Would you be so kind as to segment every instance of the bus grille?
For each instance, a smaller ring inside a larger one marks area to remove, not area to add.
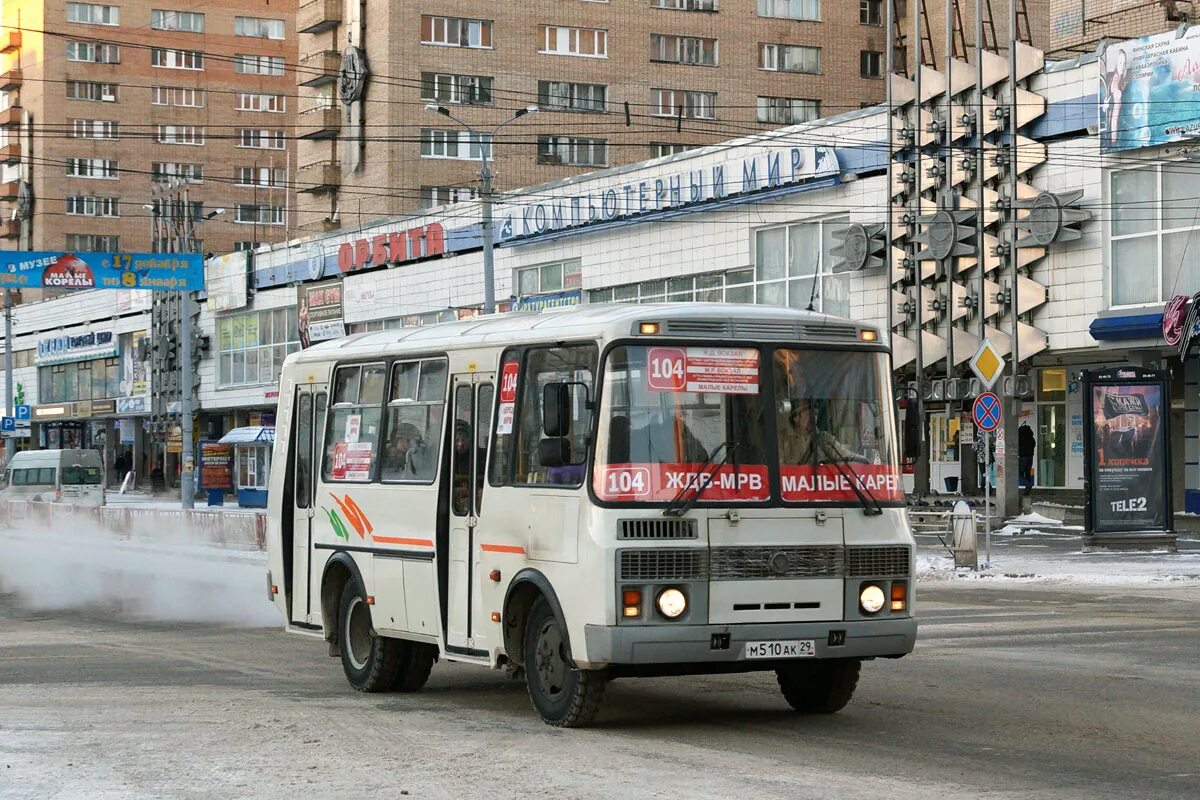
[[[628,519],[619,521],[618,538],[622,540],[681,539],[694,539],[698,538],[696,519]]]
[[[847,577],[879,577],[906,576],[910,573],[911,554],[909,546],[864,546],[847,548],[845,569]]]
[[[710,559],[710,571],[712,580],[829,577],[840,577],[842,567],[842,547],[836,546],[781,547],[725,547],[712,549]]]
[[[708,570],[706,550],[673,548],[653,549],[624,550],[620,552],[620,560],[619,579],[623,581],[643,581],[647,582],[666,581],[699,580],[706,579]]]

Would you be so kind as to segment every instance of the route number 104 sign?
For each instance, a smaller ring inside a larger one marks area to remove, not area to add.
[[[683,347],[651,347],[647,355],[647,386],[651,391],[732,394],[757,394],[759,390],[759,351],[752,348]]]

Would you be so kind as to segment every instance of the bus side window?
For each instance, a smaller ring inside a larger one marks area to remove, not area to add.
[[[55,467],[46,467],[39,470],[39,474],[38,485],[56,485]]]
[[[335,374],[335,392],[328,419],[322,473],[325,482],[366,482],[372,480],[379,457],[379,451],[386,372],[384,363],[340,367]]]
[[[502,362],[499,380],[500,384],[496,427],[492,447],[490,471],[490,482],[493,486],[507,484],[510,479],[510,469],[512,461],[514,416],[517,396],[520,359],[519,352],[506,353]]]
[[[588,344],[554,348],[538,348],[528,350],[520,385],[520,417],[517,423],[516,471],[512,482],[518,484],[532,484],[577,487],[582,483],[586,465],[592,411],[585,406],[585,398],[595,398],[594,375],[597,352],[596,345]],[[578,392],[573,393],[573,402],[570,411],[570,426],[566,436],[570,452],[569,465],[543,465],[538,461],[539,444],[543,438],[544,388],[549,383],[565,383],[580,384]]]
[[[447,363],[445,359],[429,359],[421,361],[398,362],[394,365],[387,408],[386,429],[387,441],[383,449],[381,480],[431,483],[434,478],[439,454],[444,413],[447,376]]]

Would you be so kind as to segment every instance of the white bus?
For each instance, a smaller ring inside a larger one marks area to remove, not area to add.
[[[533,704],[544,721],[557,726],[586,726],[598,711],[607,678],[774,670],[785,700],[801,712],[834,713],[850,701],[863,659],[902,657],[914,648],[913,550],[898,465],[889,353],[876,330],[855,322],[804,312],[735,304],[600,305],[358,334],[291,355],[283,367],[269,500],[269,592],[291,631],[324,638],[355,690],[418,690],[439,658],[524,673]]]

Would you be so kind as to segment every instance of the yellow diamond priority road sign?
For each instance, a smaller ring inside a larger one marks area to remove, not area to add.
[[[1005,365],[1003,357],[989,341],[985,339],[969,362],[970,368],[987,390],[991,390],[1004,371]]]

